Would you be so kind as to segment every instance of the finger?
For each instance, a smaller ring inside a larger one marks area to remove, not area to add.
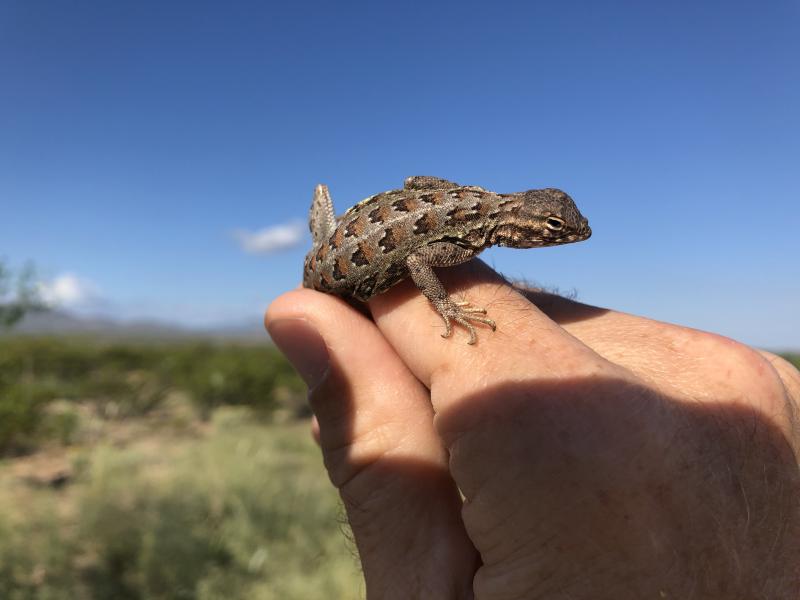
[[[312,416],[311,425],[311,433],[312,437],[317,445],[320,446],[321,443],[320,438],[320,431],[318,419],[314,416]]]
[[[472,306],[486,308],[488,317],[496,321],[497,331],[476,325],[479,341],[473,346],[466,344],[468,336],[464,329],[456,325],[451,338],[443,339],[438,335],[444,331],[443,320],[411,282],[405,282],[395,289],[371,299],[369,305],[378,326],[416,376],[430,388],[438,378],[439,383],[452,392],[450,398],[499,381],[522,377],[528,378],[543,375],[554,377],[579,374],[607,367],[604,361],[589,348],[568,333],[482,262],[472,261],[466,264],[436,271],[446,289],[455,300],[468,300]]]
[[[788,396],[790,400],[795,406],[795,412],[800,406],[800,371],[785,359],[769,352],[761,351],[762,356],[771,363],[785,387]]]
[[[308,290],[296,290],[283,295],[270,306],[264,321],[274,341],[284,351],[310,386],[309,398],[318,422],[320,444],[331,480],[340,490],[363,564],[369,596],[383,597],[383,585],[388,581],[414,581],[444,592],[469,585],[474,572],[475,552],[464,531],[460,516],[461,500],[447,469],[447,455],[433,427],[433,418],[428,392],[406,367],[373,322],[337,298]]]
[[[335,484],[340,485],[355,476],[352,470],[369,463],[390,449],[399,453],[399,446],[406,448],[413,458],[443,465],[442,450],[435,437],[424,437],[424,423],[430,420],[431,414],[426,391],[404,366],[370,321],[334,297],[305,290],[296,290],[279,297],[269,308],[265,320],[267,328],[276,343],[297,368],[309,387],[309,398],[319,425],[322,448],[333,453],[346,448],[346,461],[334,461],[332,475]],[[407,431],[400,427],[386,431],[385,422],[391,420],[422,426],[423,439],[405,440]],[[370,434],[377,429],[383,430],[380,437]]]
[[[720,335],[622,312],[591,306],[539,290],[521,290],[523,294],[568,332],[607,360],[623,367],[638,378],[676,399],[691,402],[703,402],[711,398],[725,398],[733,402],[755,405],[793,440],[796,436],[797,418],[797,400],[800,396],[800,374],[788,362],[768,352],[759,351]],[[718,377],[719,372],[729,373],[726,377]]]

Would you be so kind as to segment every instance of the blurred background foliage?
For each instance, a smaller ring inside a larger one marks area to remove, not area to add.
[[[53,438],[70,439],[71,432],[63,430],[67,425],[78,426],[61,411],[53,415],[46,409],[56,400],[72,402],[90,409],[100,417],[121,419],[146,416],[159,408],[170,396],[183,395],[202,420],[209,419],[215,409],[225,406],[247,406],[258,418],[269,419],[277,414],[285,416],[304,416],[306,409],[302,394],[303,386],[291,367],[275,348],[264,345],[247,346],[206,342],[105,342],[88,338],[6,337],[0,339],[0,452],[6,455],[26,452]]]
[[[284,358],[272,346],[205,341],[113,341],[83,337],[33,337],[0,335],[0,598],[9,600],[38,599],[205,599],[362,598],[363,585],[335,491],[330,485],[309,432],[304,386]]]
[[[121,600],[349,598],[363,596],[362,581],[335,490],[331,487],[310,434],[304,385],[281,354],[266,341],[248,344],[222,340],[133,339],[98,335],[13,335],[13,327],[28,313],[47,310],[40,298],[31,266],[14,273],[0,258],[0,600]]]

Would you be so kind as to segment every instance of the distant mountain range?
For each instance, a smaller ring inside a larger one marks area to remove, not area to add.
[[[125,321],[96,316],[85,316],[59,311],[48,311],[29,314],[5,335],[88,335],[100,337],[150,340],[195,339],[206,339],[255,342],[268,342],[269,338],[260,320],[244,320],[228,324],[204,328],[194,328],[167,322],[152,320]]]

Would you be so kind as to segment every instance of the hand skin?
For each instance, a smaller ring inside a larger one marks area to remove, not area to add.
[[[499,327],[495,333],[479,326],[478,344],[469,347],[465,330],[455,326],[452,338],[442,340],[443,323],[408,281],[367,303],[371,319],[340,299],[306,289],[291,291],[271,304],[264,319],[271,336],[305,378],[326,468],[345,505],[362,564],[368,598],[493,599],[800,599],[800,431],[795,417],[800,390],[800,374],[784,360],[712,334],[585,305],[545,293],[516,291],[478,260],[439,272],[449,292],[486,308]]]

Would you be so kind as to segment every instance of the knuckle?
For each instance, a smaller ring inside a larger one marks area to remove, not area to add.
[[[781,380],[785,389],[791,400],[795,403],[800,403],[800,371],[787,360],[770,352],[763,351],[759,353],[772,365]]]
[[[713,357],[718,378],[723,382],[733,400],[740,400],[773,412],[777,409],[784,410],[786,403],[786,389],[781,378],[771,362],[760,352],[742,343],[714,334],[704,334],[710,343],[707,349],[709,357]]]

